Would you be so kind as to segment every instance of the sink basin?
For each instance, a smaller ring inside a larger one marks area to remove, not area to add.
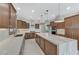
[[[22,34],[16,34],[15,38],[16,37],[19,37],[24,35]]]

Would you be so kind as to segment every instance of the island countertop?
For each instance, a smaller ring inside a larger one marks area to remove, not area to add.
[[[54,35],[47,33],[35,33],[38,35],[44,38],[54,44],[57,45],[69,42],[74,41],[78,41],[73,39],[72,39],[60,36]]]

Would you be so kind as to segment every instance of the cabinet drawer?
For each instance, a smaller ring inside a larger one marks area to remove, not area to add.
[[[31,39],[35,38],[35,33],[25,33],[25,39]]]

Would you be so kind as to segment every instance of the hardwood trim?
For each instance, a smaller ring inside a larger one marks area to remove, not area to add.
[[[16,13],[16,10],[12,3],[9,3],[15,11]]]

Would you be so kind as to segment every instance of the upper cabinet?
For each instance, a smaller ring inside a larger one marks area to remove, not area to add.
[[[57,29],[64,29],[65,27],[65,26],[64,22],[57,22],[59,23],[55,23],[55,25]]]
[[[65,18],[65,28],[79,28],[78,24],[79,26],[79,15],[74,15],[76,16],[73,16]]]
[[[29,28],[29,23],[25,23],[27,22],[21,20],[17,20],[17,28],[20,29],[24,29]]]
[[[6,28],[13,27],[13,29],[16,25],[15,26],[16,20],[16,11],[12,4],[10,3],[0,3],[0,28]]]
[[[17,20],[17,28],[22,28],[22,21],[21,20]]]
[[[65,23],[63,22],[50,22],[50,26],[57,29],[64,29],[65,27]]]
[[[0,28],[8,28],[9,26],[9,17],[10,15],[9,4],[5,3],[0,3]]]
[[[12,4],[10,4],[10,27],[15,28],[16,26],[16,11]]]
[[[79,49],[79,14],[77,15],[75,15],[68,17],[65,18],[65,36],[71,38],[76,39],[78,42],[78,51]]]

